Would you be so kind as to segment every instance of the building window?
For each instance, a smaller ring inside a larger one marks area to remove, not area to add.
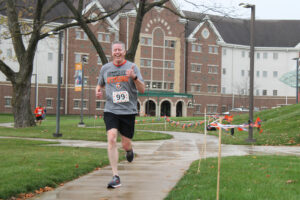
[[[199,64],[191,64],[191,71],[194,72],[201,72],[201,66],[203,65]]]
[[[256,96],[259,96],[260,95],[259,90],[260,89],[256,89]]]
[[[207,113],[211,113],[212,114],[217,113],[217,105],[209,105],[208,103],[207,108]]]
[[[5,105],[3,106],[8,107],[12,107],[12,97],[8,96],[4,97],[4,99]]]
[[[256,56],[257,59],[260,59],[260,53],[257,53]]]
[[[167,68],[174,69],[174,61],[164,61],[164,68]]]
[[[76,29],[75,34],[76,34],[75,39],[81,39],[81,31],[77,30]]]
[[[245,58],[245,51],[243,51],[241,53],[243,58],[244,56]]]
[[[87,106],[87,100],[83,100],[83,108],[85,108],[86,110]]]
[[[88,55],[81,54],[79,53],[75,53],[75,63],[80,63],[82,61],[86,61],[83,63],[88,64],[89,57],[88,56]],[[82,59],[84,56],[85,59],[84,60]]]
[[[260,71],[256,71],[256,77],[260,77]]]
[[[175,46],[176,42],[173,40],[165,40],[165,47],[175,48]]]
[[[100,109],[101,107],[101,101],[96,101],[96,109]]]
[[[263,96],[266,96],[267,94],[267,90],[263,90]]]
[[[151,60],[149,59],[140,59],[140,65],[143,66],[150,67],[151,65]]]
[[[277,53],[273,53],[273,59],[276,60],[278,59],[278,53],[276,52]]]
[[[49,52],[48,55],[48,61],[52,61],[53,59],[53,53]]]
[[[227,74],[226,73],[226,68],[223,68],[222,71],[223,75]]]
[[[98,41],[103,42],[110,42],[110,35],[106,33],[98,33]]]
[[[218,74],[218,66],[208,65],[208,73],[214,74]]]
[[[211,93],[217,93],[217,86],[208,86],[208,92]]]
[[[273,77],[276,78],[278,77],[278,71],[273,71]]]
[[[225,94],[226,92],[226,88],[224,87],[222,87],[222,94]]]
[[[170,90],[173,90],[174,88],[174,83],[170,83]]]
[[[168,85],[169,84],[165,82],[164,85],[164,89],[167,89]]]
[[[263,53],[263,58],[266,59],[268,58],[268,53],[266,52]]]
[[[156,88],[156,82],[152,82],[152,88]]]
[[[200,92],[201,90],[201,85],[196,85],[196,92]]]
[[[79,102],[81,101],[77,100],[74,100],[74,107],[75,109],[79,108]]]
[[[201,45],[197,44],[192,44],[192,52],[201,52],[202,50],[202,49]]]
[[[46,107],[51,107],[52,108],[53,107],[52,103],[52,99],[46,99]]]
[[[84,40],[88,40],[88,37],[86,33],[84,31],[83,34],[83,38]]]
[[[195,111],[196,113],[200,113],[201,111],[201,105],[195,105]]]
[[[209,46],[209,51],[207,51],[211,54],[218,54],[218,47],[216,46]]]
[[[52,84],[52,76],[47,76],[47,82],[48,84]]]
[[[263,77],[267,77],[267,71],[263,71]]]
[[[278,92],[277,90],[273,90],[273,96],[277,96]]]
[[[160,89],[162,88],[162,83],[161,82],[157,82],[157,88]]]
[[[145,45],[150,46],[152,45],[152,38],[145,37],[141,37],[141,45]]]

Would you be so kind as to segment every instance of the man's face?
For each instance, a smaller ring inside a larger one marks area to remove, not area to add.
[[[116,63],[122,63],[125,59],[125,55],[126,53],[125,48],[124,50],[122,44],[114,44],[112,47],[112,53],[113,61]]]

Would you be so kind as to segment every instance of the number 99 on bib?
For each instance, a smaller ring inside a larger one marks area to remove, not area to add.
[[[120,91],[118,92],[113,92],[113,103],[118,103],[129,102],[129,95],[127,91]]]

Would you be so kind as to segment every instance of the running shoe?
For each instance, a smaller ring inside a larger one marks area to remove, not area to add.
[[[112,180],[109,182],[107,188],[116,188],[121,186],[121,184],[120,177],[116,175],[114,176],[113,176]]]
[[[128,162],[132,162],[134,158],[134,153],[132,148],[131,150],[127,151],[126,152],[126,158]]]

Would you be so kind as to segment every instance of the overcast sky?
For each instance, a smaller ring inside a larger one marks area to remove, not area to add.
[[[245,18],[250,18],[251,12],[250,14],[251,9],[247,9],[239,6],[238,7],[239,3],[247,3],[256,5],[256,19],[289,19],[300,20],[300,0],[243,0],[188,0],[186,1],[192,2],[196,4],[203,4],[204,1],[206,6],[215,7],[222,7],[221,10],[225,10],[222,8],[226,8],[227,13],[234,13],[234,17]],[[188,3],[182,3],[186,0],[177,0],[181,5],[182,10],[188,10],[192,11],[199,12],[199,8],[195,8],[195,7]],[[209,13],[212,14],[219,14],[217,13]]]

